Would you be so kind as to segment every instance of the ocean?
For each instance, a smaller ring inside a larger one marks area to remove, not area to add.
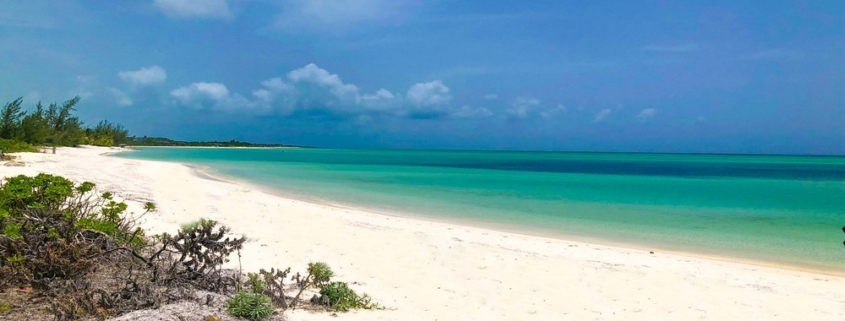
[[[690,253],[698,255],[840,273],[845,270],[845,233],[845,157],[739,155],[477,151],[290,149],[163,148],[149,147],[116,156],[121,157],[186,163],[204,167],[214,176],[248,183],[285,196],[390,214],[453,222],[527,234],[628,245],[639,248]]]

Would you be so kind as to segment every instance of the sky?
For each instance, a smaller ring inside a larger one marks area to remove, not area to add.
[[[241,140],[343,148],[483,149],[790,154],[845,154],[845,2],[838,0],[790,1],[641,1],[311,0],[62,0],[0,0],[0,103],[24,96],[24,106],[82,97],[77,113],[89,125],[104,119],[124,125],[133,135],[162,136],[183,140]]]

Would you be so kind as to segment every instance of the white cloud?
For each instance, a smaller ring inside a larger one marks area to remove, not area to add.
[[[594,119],[593,122],[596,123],[600,122],[607,118],[611,113],[611,109],[604,109],[597,113],[597,114]]]
[[[129,96],[119,89],[115,88],[108,88],[107,90],[113,95],[116,103],[120,106],[129,106],[133,104],[132,100]]]
[[[302,82],[309,83],[329,89],[330,92],[342,100],[358,102],[360,100],[358,88],[354,85],[344,83],[338,75],[329,73],[328,71],[317,66],[312,63],[298,69],[294,70],[288,73],[287,78],[293,82]]]
[[[484,99],[490,100],[494,100],[498,99],[498,95],[493,93],[488,93],[483,96]]]
[[[163,83],[167,77],[166,71],[162,68],[158,66],[150,66],[152,67],[143,68],[133,71],[122,71],[118,73],[118,77],[122,80],[134,86],[142,86],[157,85]]]
[[[413,105],[419,107],[442,105],[447,103],[451,100],[451,96],[449,93],[449,88],[444,85],[440,79],[425,83],[418,83],[410,87],[406,95],[409,102]]]
[[[185,103],[189,103],[201,98],[209,98],[215,100],[221,100],[229,96],[229,89],[223,84],[219,83],[215,83],[197,82],[199,83],[194,83],[188,86],[181,87],[171,91],[171,96]]]
[[[207,108],[224,111],[249,110],[259,113],[269,113],[290,114],[295,112],[313,109],[322,110],[339,115],[371,119],[383,117],[436,118],[451,116],[462,118],[471,117],[487,117],[493,114],[486,108],[478,108],[464,107],[460,109],[451,108],[448,103],[451,99],[450,90],[439,80],[416,84],[410,87],[405,96],[395,93],[383,88],[371,93],[363,93],[356,85],[343,82],[340,76],[332,73],[313,64],[309,64],[303,67],[290,71],[285,78],[277,77],[264,80],[259,88],[253,90],[245,97],[232,92],[222,83],[208,82],[197,82],[171,90],[170,95],[177,102],[183,105],[196,108]]]
[[[474,107],[466,105],[455,111],[452,115],[459,118],[484,118],[492,116],[493,114],[488,108],[480,107]]]
[[[566,110],[566,106],[562,104],[558,104],[556,107],[545,110],[540,112],[540,115],[544,118],[549,118],[554,116],[565,111]]]
[[[524,119],[529,117],[534,108],[540,104],[539,100],[535,98],[528,98],[519,96],[515,99],[511,105],[506,111],[509,116],[517,118]]]
[[[646,108],[641,111],[636,117],[641,120],[646,120],[653,117],[657,114],[657,109],[655,108]]]
[[[366,94],[362,96],[361,103],[367,108],[372,110],[376,110],[387,111],[395,108],[397,102],[397,98],[394,94],[389,91],[385,89],[381,89],[372,94]]]
[[[171,90],[170,95],[183,105],[199,109],[209,107],[214,110],[223,111],[237,111],[250,110],[256,113],[264,113],[268,111],[266,104],[263,105],[237,94],[232,94],[224,84],[219,83],[197,82],[190,85]]]
[[[293,90],[293,86],[289,84],[284,82],[281,78],[276,77],[276,78],[267,79],[261,83],[264,87],[266,87],[271,90],[278,92],[285,92]]]
[[[228,19],[233,16],[228,4],[227,0],[153,0],[154,4],[167,15],[173,17],[199,18]]]

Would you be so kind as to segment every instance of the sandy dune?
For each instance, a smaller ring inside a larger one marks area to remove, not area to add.
[[[92,148],[60,148],[56,154],[21,154],[26,167],[0,167],[0,176],[44,172],[96,183],[100,190],[111,190],[126,199],[137,212],[142,201],[155,201],[160,211],[145,216],[143,225],[154,232],[175,230],[180,224],[205,217],[219,221],[250,238],[241,263],[247,271],[273,267],[303,268],[308,261],[325,261],[336,271],[338,279],[351,282],[358,289],[368,293],[392,310],[355,312],[334,316],[297,311],[289,314],[291,320],[832,320],[845,320],[845,281],[843,277],[661,253],[499,232],[463,226],[393,217],[287,199],[265,193],[246,185],[210,180],[197,176],[191,168],[180,164],[132,160],[101,155],[115,150]]]

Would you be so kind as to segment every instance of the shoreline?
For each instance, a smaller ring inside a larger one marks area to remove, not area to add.
[[[237,182],[211,180],[198,176],[195,169],[182,164],[106,156],[110,149],[88,147],[77,149],[62,149],[56,154],[21,154],[26,167],[0,167],[3,176],[44,172],[96,183],[99,190],[115,192],[135,209],[145,200],[153,200],[160,210],[146,215],[142,226],[152,233],[171,231],[182,223],[202,218],[214,219],[249,237],[242,254],[244,271],[289,266],[298,272],[307,262],[323,261],[332,266],[338,280],[347,281],[358,291],[368,293],[378,302],[392,309],[381,311],[359,311],[338,315],[345,320],[439,320],[665,319],[680,320],[703,319],[782,319],[845,320],[845,281],[843,277],[658,252],[652,254],[640,250],[510,233],[462,225],[385,215],[280,197]],[[296,310],[285,312],[289,320],[335,320],[333,316]]]
[[[535,237],[544,240],[548,239],[611,247],[628,250],[665,253],[679,256],[778,269],[840,277],[845,277],[845,271],[841,271],[830,268],[826,269],[818,266],[793,264],[782,262],[739,258],[728,253],[722,254],[702,248],[697,251],[691,248],[689,251],[674,249],[655,244],[648,244],[628,243],[601,238],[562,233],[502,224],[480,222],[467,219],[452,219],[393,211],[352,204],[343,203],[317,197],[301,195],[288,191],[251,182],[247,180],[214,173],[214,169],[208,166],[181,162],[171,162],[189,168],[199,178],[252,188],[266,194],[286,199],[315,205],[335,208],[341,210],[350,210],[402,219],[431,223],[460,226],[490,232],[513,234],[514,236]]]

